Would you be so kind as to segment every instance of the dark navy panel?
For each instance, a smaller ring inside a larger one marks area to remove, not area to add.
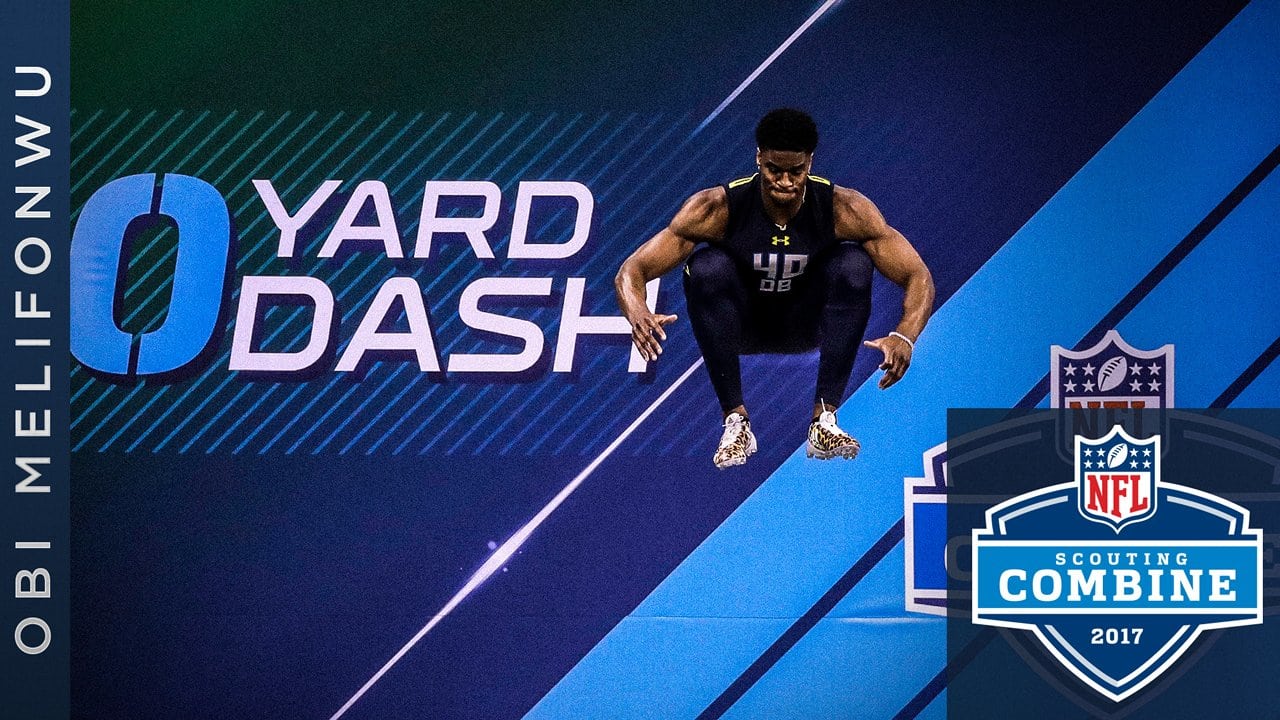
[[[4,249],[0,256],[0,387],[6,472],[0,502],[0,700],[0,716],[37,720],[68,717],[70,674],[73,634],[70,606],[72,568],[68,511],[74,491],[69,456],[69,392],[68,283],[70,131],[75,119],[70,112],[69,3],[56,1],[45,3],[5,3],[0,15],[0,87],[6,131],[0,161],[0,183],[6,200],[0,215]]]

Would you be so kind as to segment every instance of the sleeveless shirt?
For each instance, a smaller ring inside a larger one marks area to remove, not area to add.
[[[796,297],[807,282],[806,271],[812,259],[820,252],[836,244],[833,205],[834,190],[830,181],[814,175],[808,175],[804,199],[796,215],[784,226],[778,226],[766,212],[761,194],[761,180],[758,174],[724,184],[728,200],[728,220],[724,242],[716,243],[727,251],[748,283],[747,289],[761,301],[785,303]]]

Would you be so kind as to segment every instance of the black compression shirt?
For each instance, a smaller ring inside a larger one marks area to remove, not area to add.
[[[786,303],[799,296],[806,282],[806,271],[814,255],[836,243],[833,213],[833,186],[827,179],[809,175],[804,200],[796,216],[783,227],[776,225],[765,211],[758,174],[729,182],[725,186],[728,199],[728,223],[724,240],[716,244],[728,250],[743,277],[748,279],[748,291],[760,301]]]

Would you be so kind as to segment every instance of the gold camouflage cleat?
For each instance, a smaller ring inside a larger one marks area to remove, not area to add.
[[[734,412],[725,417],[724,430],[717,450],[713,458],[714,465],[721,469],[744,464],[749,456],[757,451],[757,441],[750,428],[750,422],[742,414]]]
[[[860,443],[837,425],[834,413],[830,411],[825,411],[809,425],[806,453],[808,457],[825,460],[841,457],[847,459],[854,459],[860,451]]]

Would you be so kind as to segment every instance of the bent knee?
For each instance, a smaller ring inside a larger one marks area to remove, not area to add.
[[[844,242],[834,248],[825,266],[825,271],[828,287],[835,290],[860,294],[868,292],[871,288],[873,264],[868,254],[858,243]]]
[[[712,293],[737,287],[740,283],[736,266],[727,252],[719,248],[709,246],[697,249],[689,258],[686,265],[686,285],[692,289]]]

